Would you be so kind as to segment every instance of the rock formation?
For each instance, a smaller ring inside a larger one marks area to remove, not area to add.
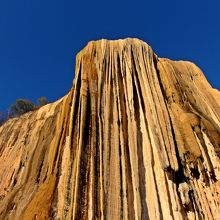
[[[102,40],[90,43],[77,55],[75,75],[73,87],[65,97],[36,111],[30,112],[18,118],[11,119],[0,128],[0,219],[22,220],[35,219],[132,219],[176,219],[220,219],[220,93],[211,87],[198,67],[192,63],[158,58],[147,44],[137,39],[126,39],[114,41]]]

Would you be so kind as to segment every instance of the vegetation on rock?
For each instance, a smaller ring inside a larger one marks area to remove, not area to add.
[[[7,114],[3,113],[5,112],[0,112],[0,126],[5,122],[7,121]]]
[[[2,125],[10,118],[18,117],[28,112],[39,109],[41,107],[49,103],[46,97],[44,96],[37,99],[37,101],[38,105],[35,105],[32,101],[25,99],[20,98],[16,100],[16,102],[10,106],[8,112],[0,112],[0,126]]]
[[[44,96],[42,97],[41,97],[37,99],[38,105],[39,106],[43,106],[49,103],[48,102],[48,101],[46,97]]]
[[[9,111],[9,118],[16,117],[21,115],[25,113],[33,110],[35,106],[31,101],[24,99],[17,99],[15,104],[11,105]]]

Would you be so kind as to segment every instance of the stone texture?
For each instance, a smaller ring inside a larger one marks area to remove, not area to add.
[[[28,113],[18,118],[11,119],[0,128],[0,219],[132,219],[217,219],[220,213],[220,93],[211,87],[198,67],[192,63],[158,58],[147,44],[137,39],[126,39],[114,41],[102,40],[90,43],[77,55],[75,76],[73,87],[65,97],[36,111]]]

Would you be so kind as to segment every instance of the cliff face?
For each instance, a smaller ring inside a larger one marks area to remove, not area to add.
[[[75,78],[72,89],[64,98],[52,104],[47,105],[34,112],[28,113],[19,118],[11,119],[0,128],[0,219],[150,219],[217,219],[220,214],[220,93],[209,85],[200,69],[192,63],[158,58],[147,44],[137,39],[125,39],[127,40],[109,41],[103,40],[89,43],[77,56]]]

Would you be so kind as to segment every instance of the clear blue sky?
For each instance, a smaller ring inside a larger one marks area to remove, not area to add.
[[[0,0],[0,74],[1,78],[0,93],[0,111],[4,111],[18,98],[25,98],[34,101],[41,96],[47,96],[49,100],[53,101],[66,94],[71,86],[74,74],[75,54],[85,46],[88,41],[102,38],[113,39],[129,37],[137,37],[149,43],[157,54],[161,57],[167,57],[173,59],[183,59],[193,61],[202,68],[207,78],[214,87],[220,89],[220,0],[186,0],[182,1],[172,0],[111,0],[107,1],[95,0],[91,1],[79,0]]]

